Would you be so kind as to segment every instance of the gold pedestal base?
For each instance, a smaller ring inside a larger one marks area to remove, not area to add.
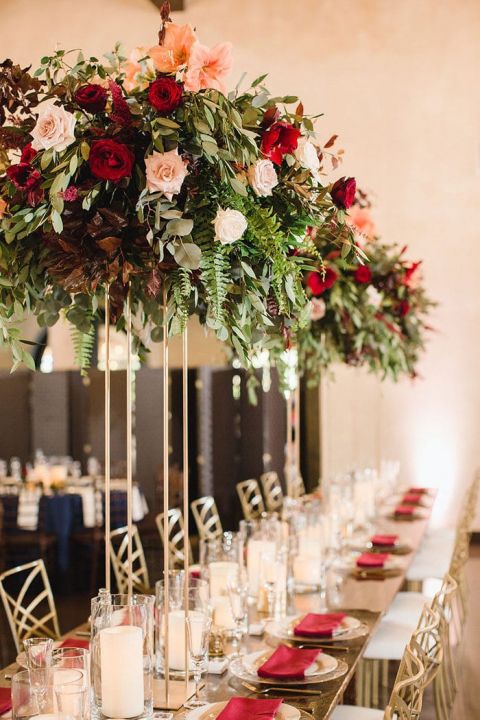
[[[184,680],[170,680],[168,684],[168,703],[165,692],[165,681],[162,679],[154,679],[153,684],[153,703],[155,709],[177,710],[188,700],[195,694],[195,686],[193,682],[186,684]],[[200,688],[204,687],[204,683],[201,683]]]

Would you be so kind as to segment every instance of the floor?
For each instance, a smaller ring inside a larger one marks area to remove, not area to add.
[[[479,720],[480,716],[479,702],[480,632],[480,556],[480,541],[471,545],[469,562],[467,564],[467,575],[469,587],[469,611],[458,666],[459,689],[453,714],[450,720]],[[56,602],[62,633],[84,621],[90,612],[90,593],[86,591],[78,591],[73,594],[56,593]],[[3,666],[13,661],[15,657],[15,650],[5,623],[5,618],[1,616],[0,631],[0,648],[1,662]],[[421,720],[434,720],[435,714],[431,693],[426,692]]]

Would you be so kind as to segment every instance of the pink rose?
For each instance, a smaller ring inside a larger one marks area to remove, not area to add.
[[[188,173],[186,166],[181,156],[178,155],[178,149],[163,153],[154,151],[152,155],[148,156],[145,160],[146,170],[146,184],[149,192],[163,192],[170,201],[174,195],[179,193],[182,187],[185,178]]]
[[[201,90],[210,88],[218,90],[226,95],[226,88],[224,82],[232,67],[232,45],[228,42],[220,43],[211,49],[197,42],[191,47],[190,56],[188,62],[188,69],[185,75],[185,89],[189,91],[197,92]]]
[[[47,101],[41,105],[38,111],[38,118],[35,126],[31,133],[33,139],[32,148],[36,150],[45,150],[52,149],[59,152],[64,150],[75,141],[74,129],[76,121],[75,116],[60,106],[53,104],[53,101]]]
[[[251,186],[257,196],[263,197],[272,195],[272,190],[278,183],[278,177],[273,164],[269,159],[261,159],[249,167],[248,172],[248,179]]]

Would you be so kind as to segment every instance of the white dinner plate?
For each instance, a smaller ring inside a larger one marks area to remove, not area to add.
[[[199,708],[196,708],[187,713],[184,720],[213,720],[217,717],[227,704],[228,700],[224,702],[211,703]],[[283,702],[275,716],[275,720],[298,720],[301,716],[301,711],[294,707],[284,703]]]
[[[315,645],[329,643],[333,643],[337,641],[345,641],[364,636],[369,633],[368,626],[363,623],[355,617],[347,615],[342,621],[340,626],[334,633],[332,637],[316,637],[297,635],[294,634],[294,627],[298,625],[304,615],[297,615],[288,617],[279,621],[273,621],[267,624],[265,631],[270,636],[283,640],[287,639],[296,642]]]
[[[319,657],[313,665],[305,671],[305,677],[302,679],[291,680],[285,679],[265,678],[258,676],[257,669],[273,652],[264,650],[244,657],[236,659],[231,662],[229,669],[232,675],[246,682],[266,685],[287,686],[311,685],[330,681],[336,679],[345,675],[348,670],[348,666],[343,660],[339,660],[325,653],[319,653]]]
[[[338,663],[337,659],[320,651],[318,657],[312,665],[305,670],[305,679],[310,678],[315,678],[329,673],[336,669]],[[274,650],[264,650],[249,654],[241,658],[243,666],[252,676],[257,677],[257,669],[273,654]],[[270,680],[277,682],[272,677]],[[268,680],[270,678],[261,678]]]

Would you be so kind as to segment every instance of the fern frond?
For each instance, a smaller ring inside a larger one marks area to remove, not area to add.
[[[92,359],[95,342],[95,327],[92,323],[90,330],[86,333],[82,332],[75,326],[71,324],[71,335],[74,351],[74,360],[75,364],[80,370],[82,376],[87,376],[87,371],[91,366]]]

